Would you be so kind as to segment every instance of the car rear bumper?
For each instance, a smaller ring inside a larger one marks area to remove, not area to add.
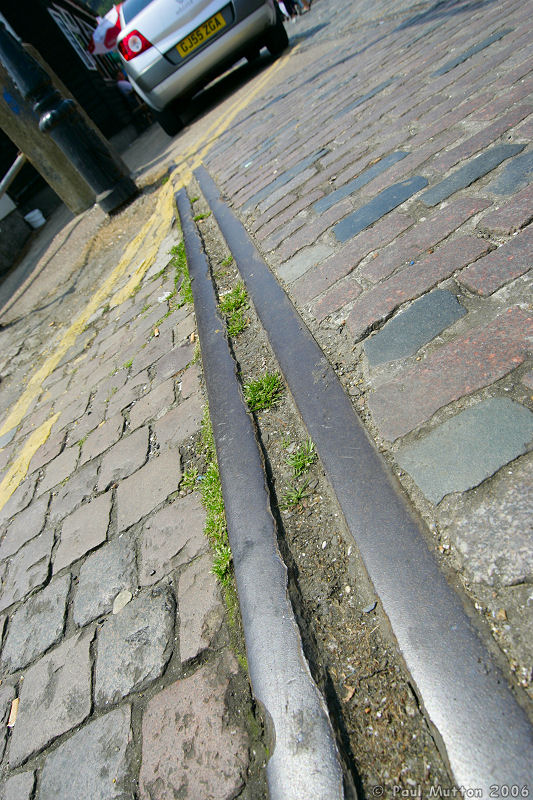
[[[206,77],[220,71],[220,65],[226,63],[229,67],[233,57],[253,45],[254,41],[260,43],[261,37],[276,21],[276,14],[273,6],[266,3],[232,27],[187,61],[176,67],[166,60],[158,66],[165,71],[157,77],[161,79],[154,85],[154,70],[150,68],[137,76],[130,76],[130,80],[137,92],[149,106],[157,111],[162,110],[170,103],[182,96],[191,94],[206,81]]]

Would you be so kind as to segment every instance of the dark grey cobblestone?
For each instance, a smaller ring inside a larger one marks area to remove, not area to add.
[[[498,145],[476,157],[469,162],[423,194],[421,200],[426,206],[434,206],[446,199],[458,191],[465,188],[497,167],[505,160],[515,155],[523,150],[524,145],[517,144],[509,145]]]
[[[7,635],[2,650],[0,665],[3,670],[9,673],[25,667],[49,648],[58,642],[63,633],[66,613],[66,606],[70,583],[70,574],[53,580],[46,588],[32,596],[11,616]]]
[[[127,590],[135,591],[137,583],[137,575],[134,545],[130,537],[126,535],[122,535],[100,548],[86,559],[80,569],[79,577],[73,604],[73,618],[76,625],[81,626],[112,610],[114,600],[120,591]]]
[[[47,757],[44,766],[37,800],[73,800],[73,798],[84,798],[92,800],[121,800],[131,797],[129,769],[131,756],[129,746],[132,737],[130,726],[130,706],[123,706],[91,722],[62,744]]]
[[[161,676],[173,650],[175,606],[171,594],[161,590],[149,590],[141,593],[136,597],[117,614],[107,618],[98,632],[95,674],[95,702],[101,707],[119,701],[130,693],[140,691]]]
[[[31,755],[42,749],[56,738],[80,724],[89,716],[91,709],[91,673],[89,651],[91,636],[86,632],[67,640],[38,661],[35,665],[26,670],[20,692],[20,702],[17,720],[12,733],[8,755],[10,767],[19,766]]]

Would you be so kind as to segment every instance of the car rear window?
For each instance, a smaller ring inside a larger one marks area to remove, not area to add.
[[[122,5],[122,10],[124,18],[126,24],[130,22],[137,14],[149,5],[152,0],[126,0]]]

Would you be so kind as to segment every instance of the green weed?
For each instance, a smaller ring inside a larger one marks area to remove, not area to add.
[[[184,242],[182,240],[178,245],[174,245],[171,249],[172,258],[170,263],[175,272],[174,282],[176,293],[180,293],[181,300],[176,307],[179,308],[186,304],[193,305],[193,296],[187,262]]]
[[[204,219],[208,218],[211,214],[211,212],[206,212],[208,213],[200,213],[194,216],[193,219],[195,222],[204,220]]]
[[[225,316],[228,332],[230,336],[235,336],[242,332],[247,326],[249,321],[244,314],[245,309],[248,308],[248,296],[243,283],[239,282],[236,286],[221,299],[219,304],[219,308]]]
[[[283,389],[280,373],[271,373],[267,372],[260,378],[249,382],[244,385],[244,396],[250,410],[255,411],[269,409],[280,399]]]
[[[289,509],[293,508],[299,504],[301,500],[310,495],[307,489],[310,481],[305,481],[302,485],[292,484],[282,496],[281,501],[281,509]]]
[[[304,444],[300,446],[297,450],[289,455],[286,460],[287,465],[292,469],[294,478],[297,478],[309,471],[312,465],[316,462],[317,456],[316,450],[313,442],[308,438]]]

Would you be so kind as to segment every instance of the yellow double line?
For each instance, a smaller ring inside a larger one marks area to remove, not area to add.
[[[123,276],[134,260],[139,263],[129,281],[111,298],[110,305],[115,306],[125,301],[155,260],[162,242],[170,231],[174,214],[174,191],[189,184],[194,168],[198,167],[220,135],[225,132],[239,113],[253,100],[280,69],[284,66],[291,54],[287,53],[266,70],[246,97],[237,101],[203,132],[193,148],[189,148],[181,163],[173,173],[173,179],[161,187],[155,210],[136,237],[127,245],[118,264],[66,331],[54,350],[30,378],[25,390],[11,409],[0,428],[0,437],[10,432],[20,424],[34,400],[41,394],[43,382],[54,370],[82,332],[93,314],[106,302],[119,279]],[[26,475],[31,459],[37,450],[47,439],[60,414],[54,414],[30,435],[0,483],[0,510]]]

